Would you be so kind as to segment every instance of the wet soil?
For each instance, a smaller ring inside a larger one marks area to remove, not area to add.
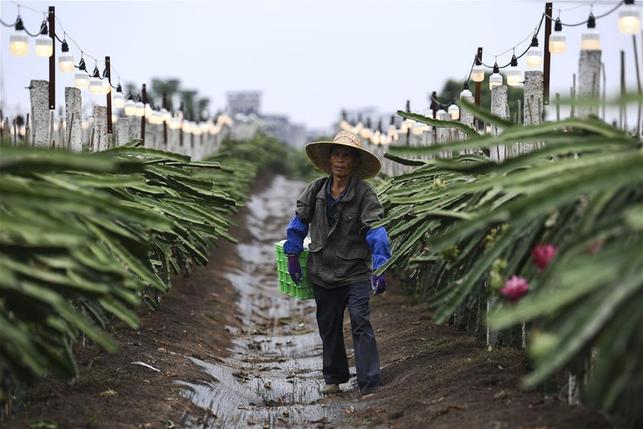
[[[353,427],[404,428],[610,428],[604,416],[580,406],[568,407],[564,402],[535,393],[523,393],[516,387],[526,371],[527,360],[520,350],[505,349],[488,352],[475,339],[448,326],[435,326],[427,312],[393,286],[385,295],[373,298],[371,320],[376,332],[382,364],[383,389],[368,398],[360,398],[353,377],[337,395],[321,396],[321,348],[314,317],[314,301],[297,301],[278,293],[274,270],[274,242],[283,238],[284,227],[292,211],[293,199],[304,184],[277,176],[274,180],[260,179],[233,232],[239,239],[237,246],[223,241],[213,251],[208,266],[196,269],[190,278],[178,280],[171,292],[163,299],[161,311],[142,314],[142,329],[137,332],[118,325],[113,331],[122,348],[112,356],[90,346],[78,349],[80,377],[73,385],[47,380],[31,388],[28,406],[16,415],[7,427],[28,427],[29,422],[44,420],[56,422],[62,428],[244,428],[248,427],[337,428]],[[347,349],[352,361],[349,324],[346,319]],[[159,372],[132,362],[138,361],[157,368]]]

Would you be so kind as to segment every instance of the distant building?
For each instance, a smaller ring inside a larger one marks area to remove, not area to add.
[[[247,116],[252,114],[259,115],[261,110],[261,101],[262,93],[259,91],[236,91],[226,93],[227,98],[228,112],[231,116],[238,114],[242,114]]]
[[[305,125],[291,123],[287,115],[267,114],[261,113],[261,103],[262,93],[259,91],[238,91],[227,93],[227,112],[234,118],[236,123],[243,124],[243,130],[238,133],[232,132],[232,135],[242,135],[246,138],[248,132],[253,129],[262,131],[296,148],[303,148],[307,140]]]

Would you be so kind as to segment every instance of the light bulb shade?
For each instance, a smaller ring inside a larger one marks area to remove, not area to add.
[[[145,114],[145,105],[141,102],[140,101],[135,103],[135,116],[139,117],[143,117]]]
[[[124,103],[124,109],[125,115],[129,117],[136,116],[136,112],[137,108],[136,109],[136,104],[132,99],[128,100]]]
[[[169,122],[172,117],[170,112],[167,109],[163,108],[162,108],[160,112],[162,119],[165,122]]]
[[[539,68],[542,64],[542,50],[538,47],[531,46],[526,55],[526,65],[530,68]]]
[[[471,79],[475,82],[481,82],[483,81],[485,77],[485,73],[484,68],[482,65],[475,65],[473,68],[471,75]]]
[[[157,125],[159,125],[163,123],[163,117],[160,112],[157,111],[153,111],[149,118],[148,117],[150,124]]]
[[[41,35],[36,38],[35,47],[35,52],[37,56],[42,57],[50,57],[53,53],[53,41],[49,36]]]
[[[108,83],[105,81],[101,80],[97,78],[91,78],[90,80],[89,89],[92,94],[97,95],[105,95],[109,92],[108,89]]]
[[[521,70],[515,68],[511,68],[507,73],[507,84],[510,86],[517,86],[521,84],[523,80]]]
[[[360,136],[364,139],[369,139],[371,135],[371,130],[365,127],[360,131]]]
[[[176,130],[181,128],[181,119],[177,117],[174,117],[170,119],[169,124],[169,128],[172,130]]]
[[[489,81],[489,88],[491,91],[494,87],[501,86],[503,83],[503,78],[501,74],[497,73],[494,73],[490,76]]]
[[[112,91],[112,104],[113,108],[123,108],[125,104],[124,95],[120,92],[116,92]]]
[[[340,123],[340,129],[346,131],[348,131],[350,128],[350,124],[345,120],[341,120]]]
[[[420,136],[424,132],[425,128],[423,123],[417,122],[415,122],[411,129],[411,133],[416,136]]]
[[[460,98],[462,99],[463,98],[473,97],[473,96],[472,92],[468,89],[463,89],[460,94]]]
[[[112,114],[112,123],[117,123],[119,118],[117,115]]]
[[[581,37],[581,50],[601,50],[600,38],[600,34],[594,29],[589,29],[583,33]]]
[[[89,77],[86,73],[82,72],[80,72],[75,74],[74,85],[79,89],[87,89],[89,86]]]
[[[149,104],[145,104],[145,114],[146,119],[150,119],[150,118],[154,112],[154,111],[150,105]]]
[[[625,34],[639,34],[641,26],[640,21],[640,13],[637,6],[633,5],[624,5],[619,12],[618,26],[620,31]]]
[[[549,49],[550,53],[555,54],[560,54],[566,52],[566,35],[561,32],[555,32],[550,35],[549,42]]]
[[[452,104],[449,106],[447,111],[452,121],[453,120],[459,120],[460,116],[460,110],[458,106],[454,104]]]
[[[12,55],[17,56],[23,56],[27,55],[29,46],[28,39],[27,35],[22,32],[16,32],[10,36],[10,51]]]
[[[184,133],[191,133],[192,131],[192,123],[189,121],[183,121],[181,128]]]
[[[73,55],[66,53],[65,53],[58,57],[59,67],[61,72],[73,72],[75,69],[75,64]]]

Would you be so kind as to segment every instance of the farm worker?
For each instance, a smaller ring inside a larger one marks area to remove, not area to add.
[[[317,179],[308,184],[296,201],[296,213],[287,226],[287,239],[283,247],[288,256],[288,269],[291,277],[298,285],[302,276],[298,255],[303,249],[303,241],[310,229],[308,276],[313,285],[318,327],[323,346],[323,374],[325,382],[322,393],[335,393],[340,391],[339,384],[349,381],[349,369],[343,337],[343,315],[347,306],[350,314],[358,386],[362,395],[372,393],[381,386],[379,357],[374,334],[369,319],[369,301],[371,294],[380,294],[387,288],[384,275],[372,275],[373,271],[383,265],[391,256],[387,233],[383,227],[372,227],[381,218],[384,211],[373,188],[363,180],[377,175],[381,167],[378,157],[363,148],[359,136],[342,130],[332,140],[311,143],[306,146],[306,152],[311,162],[328,176]]]

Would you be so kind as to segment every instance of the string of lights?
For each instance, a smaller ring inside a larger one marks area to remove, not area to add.
[[[554,24],[554,31],[548,36],[549,54],[560,54],[566,52],[566,37],[562,31],[564,27],[577,27],[586,25],[586,29],[581,36],[581,50],[589,51],[601,49],[600,36],[596,29],[596,20],[604,18],[619,10],[618,27],[622,33],[630,35],[640,34],[641,28],[640,10],[634,0],[622,0],[617,2],[594,1],[575,5],[567,8],[556,8],[558,14],[556,18],[546,12],[541,14],[539,21],[533,32],[513,46],[497,54],[485,54],[494,57],[493,66],[483,60],[482,55],[475,55],[464,81],[464,87],[458,98],[472,99],[473,95],[469,89],[469,81],[482,82],[485,78],[485,71],[490,68],[493,72],[489,77],[489,88],[492,89],[505,83],[499,70],[509,67],[506,76],[508,85],[517,86],[523,83],[522,72],[518,67],[518,60],[524,57],[527,67],[536,71],[543,65],[543,52],[540,48],[538,39],[543,23],[547,19]],[[409,133],[419,135],[427,128],[426,124],[416,123],[408,119],[403,121],[399,130],[392,124],[387,133],[382,134],[373,141],[374,132],[359,119],[354,126],[344,117],[340,123],[341,128],[358,134],[376,144],[385,144],[397,140],[400,134]],[[455,121],[459,120],[460,114],[459,108],[455,103],[447,104],[440,102],[435,92],[429,98],[434,118],[440,119],[448,118]],[[578,22],[565,22],[560,19],[561,13],[581,8],[589,7],[588,19]],[[512,51],[511,60],[505,64],[499,65],[498,58]],[[593,7],[598,4],[610,6],[606,11],[595,15]],[[531,38],[530,45],[521,51],[520,46]],[[578,3],[578,1],[568,1],[562,0],[557,3]]]
[[[232,122],[232,118],[225,114],[217,115],[215,120],[201,123],[185,120],[180,110],[173,114],[164,108],[158,110],[144,100],[142,94],[135,95],[130,94],[126,102],[121,85],[121,77],[108,57],[103,61],[85,51],[69,34],[51,7],[49,13],[12,1],[16,5],[18,10],[16,19],[12,24],[0,19],[0,24],[14,29],[9,41],[10,52],[13,56],[20,57],[26,56],[29,51],[29,36],[36,38],[35,45],[35,52],[37,56],[51,58],[54,54],[54,39],[61,43],[61,53],[58,57],[58,65],[61,72],[65,73],[74,72],[74,87],[83,90],[89,90],[92,94],[108,96],[111,100],[111,108],[121,109],[125,116],[143,117],[151,124],[167,124],[168,128],[172,130],[180,129],[185,133],[189,133],[196,136],[206,133],[217,135],[224,126],[229,126]],[[20,14],[21,8],[43,15],[43,19],[38,33],[32,33],[26,29]],[[118,121],[118,115],[110,114],[110,104],[108,101],[108,130],[112,123]],[[73,55],[70,51],[69,40],[81,54],[77,64]],[[85,60],[94,60],[94,68],[90,73]],[[118,84],[114,86],[111,79],[112,73],[118,78]],[[55,25],[58,31],[49,32],[49,24]],[[99,62],[104,64],[103,73],[98,69]],[[55,18],[56,21],[48,21],[47,16]],[[50,64],[50,75],[54,69]],[[50,94],[50,105],[52,99]]]

